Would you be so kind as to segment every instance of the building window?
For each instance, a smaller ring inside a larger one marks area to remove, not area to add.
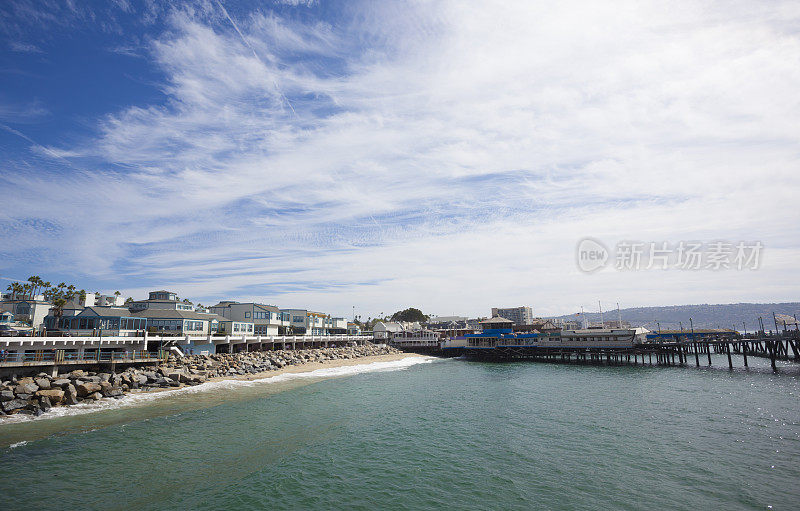
[[[249,318],[251,317],[251,313],[249,312],[245,312],[244,315],[245,318]]]

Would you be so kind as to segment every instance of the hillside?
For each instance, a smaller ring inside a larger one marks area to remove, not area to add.
[[[775,328],[772,317],[772,312],[800,316],[800,302],[790,302],[786,303],[749,303],[682,305],[651,307],[641,307],[621,309],[620,314],[622,319],[629,322],[634,326],[644,326],[654,330],[659,322],[662,329],[671,328],[678,328],[682,321],[684,328],[689,328],[689,318],[692,318],[695,327],[706,327],[735,328],[741,331],[744,322],[748,331],[757,329],[759,316],[763,318],[765,329],[770,330]],[[603,319],[608,320],[617,320],[617,313],[616,309],[603,312]],[[590,322],[599,321],[600,317],[599,313],[593,312],[586,312],[587,317]],[[568,315],[554,317],[565,319],[576,319],[575,313]]]

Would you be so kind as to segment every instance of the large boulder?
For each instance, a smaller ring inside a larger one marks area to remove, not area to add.
[[[94,392],[86,397],[87,400],[92,400],[97,401],[103,398],[102,394],[99,392]]]
[[[64,399],[64,391],[60,389],[49,389],[45,390],[40,390],[35,394],[41,398],[47,397],[50,403],[55,404],[60,404]]]
[[[101,391],[101,387],[98,383],[79,381],[75,386],[77,393],[78,397],[85,397],[97,392]]]
[[[19,410],[26,408],[29,404],[27,400],[17,399],[12,400],[3,402],[2,407],[3,411],[7,413],[13,413]]]
[[[21,383],[16,386],[15,391],[16,395],[23,394],[32,394],[39,390],[39,386],[31,381],[29,382]]]
[[[75,405],[78,401],[78,397],[77,390],[75,386],[69,383],[64,390],[64,404],[71,405]]]
[[[60,378],[51,382],[51,388],[54,387],[59,387],[63,389],[67,386],[71,384],[71,380],[64,378]]]
[[[43,412],[47,412],[48,411],[52,408],[52,404],[50,400],[47,396],[41,396],[39,400],[39,406]]]
[[[49,379],[47,378],[38,378],[35,380],[35,384],[40,388],[38,389],[43,389],[45,390],[51,388],[51,384]]]
[[[0,391],[0,402],[10,401],[10,400],[14,399],[15,396],[13,390],[2,390],[4,391]]]
[[[86,372],[82,370],[75,370],[69,373],[69,378],[71,379],[75,379],[82,378],[87,376]]]

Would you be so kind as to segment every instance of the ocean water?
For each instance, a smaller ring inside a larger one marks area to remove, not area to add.
[[[534,363],[486,363],[461,360],[410,359],[382,364],[325,370],[310,374],[250,382],[226,382],[65,412],[53,418],[0,423],[0,501],[3,509],[245,509],[770,509],[800,509],[800,368],[784,364],[773,374],[766,361],[750,358],[751,370],[726,370],[727,360],[716,356],[714,368],[605,367]]]

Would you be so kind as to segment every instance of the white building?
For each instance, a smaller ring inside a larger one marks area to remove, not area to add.
[[[393,334],[401,332],[405,330],[402,324],[398,322],[377,322],[373,327],[373,338],[381,340],[387,340],[391,338]]]
[[[533,323],[533,318],[532,309],[527,306],[520,306],[522,307],[506,308],[492,308],[492,317],[502,317],[511,321],[516,325],[529,325]]]
[[[48,314],[52,304],[43,300],[38,296],[32,299],[8,299],[0,301],[0,310],[8,312],[14,315],[15,321],[27,323],[35,330],[39,330]]]
[[[95,305],[99,306],[112,307],[121,307],[125,306],[124,299],[121,295],[100,295],[96,300]]]

